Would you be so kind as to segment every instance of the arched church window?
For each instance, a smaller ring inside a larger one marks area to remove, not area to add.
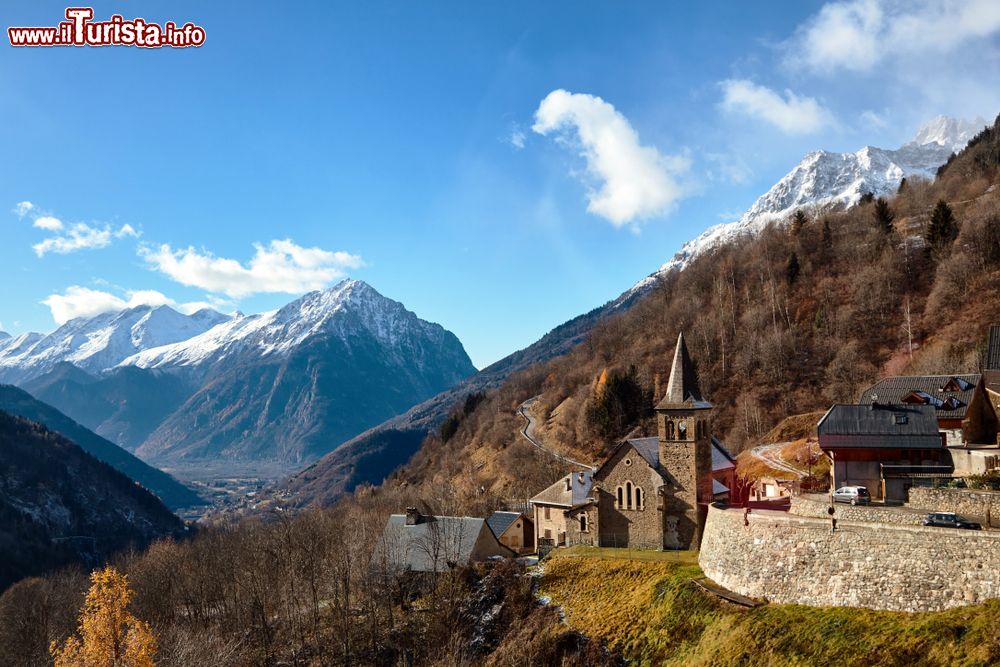
[[[682,440],[687,439],[687,429],[685,421],[682,420],[678,422],[678,438]]]
[[[587,532],[588,528],[587,514],[581,514],[579,517],[579,528],[581,532]]]
[[[667,439],[674,439],[674,432],[675,428],[673,420],[666,422],[666,435]]]
[[[640,510],[643,509],[643,492],[641,488],[637,486],[635,489],[635,508]]]
[[[632,484],[629,480],[625,485],[627,508],[632,510],[632,503],[633,499],[632,492]]]
[[[617,501],[616,508],[621,509],[624,507],[623,496],[623,490],[621,486],[616,489]]]

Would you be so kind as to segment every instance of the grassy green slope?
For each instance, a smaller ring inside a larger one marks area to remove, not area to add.
[[[694,553],[664,554],[662,558],[618,550],[573,549],[558,552],[547,562],[539,591],[564,609],[567,623],[587,636],[606,642],[636,665],[708,665],[723,667],[741,665],[837,665],[841,667],[877,665],[991,665],[1000,663],[1000,626],[996,622],[1000,609],[1000,600],[943,612],[915,614],[846,608],[817,608],[795,605],[766,605],[751,610],[720,601],[694,585],[691,581],[702,576]]]

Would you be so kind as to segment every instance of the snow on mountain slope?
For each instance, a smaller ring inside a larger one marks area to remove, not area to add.
[[[91,318],[78,318],[68,321],[49,335],[31,333],[0,341],[0,380],[11,382],[20,381],[46,373],[61,362],[69,362],[91,373],[100,373],[139,351],[190,338],[228,319],[225,315],[206,309],[189,316],[180,313],[167,306],[140,306],[124,310],[103,313]]]
[[[123,360],[119,366],[134,366],[147,369],[164,369],[207,366],[237,353],[248,351],[253,355],[262,357],[286,353],[316,334],[333,334],[345,341],[349,336],[366,333],[391,351],[398,349],[400,338],[413,333],[439,341],[446,333],[442,326],[421,320],[399,303],[383,296],[362,281],[347,279],[328,289],[311,292],[277,310],[248,316],[239,316],[190,339],[142,351]]]
[[[960,150],[988,124],[982,119],[964,120],[938,116],[922,126],[912,140],[895,150],[867,146],[854,153],[836,153],[820,150],[810,153],[766,193],[757,199],[738,221],[715,225],[684,245],[678,253],[658,270],[635,285],[626,295],[631,295],[652,286],[659,276],[684,267],[691,259],[724,242],[746,235],[756,235],[772,221],[786,219],[797,209],[839,208],[855,205],[867,191],[879,197],[894,192],[903,178],[918,176],[933,179],[938,167],[948,160],[951,154]]]

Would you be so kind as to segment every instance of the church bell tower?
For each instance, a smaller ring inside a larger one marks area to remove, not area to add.
[[[712,500],[711,404],[702,397],[694,367],[681,332],[678,338],[665,396],[655,407],[657,415],[660,467],[675,484],[672,494],[669,490],[663,500],[663,549],[698,549],[707,511],[707,506]]]

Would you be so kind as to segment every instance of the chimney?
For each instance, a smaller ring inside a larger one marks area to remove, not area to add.
[[[406,525],[415,525],[420,523],[421,516],[419,512],[416,507],[406,507]]]

